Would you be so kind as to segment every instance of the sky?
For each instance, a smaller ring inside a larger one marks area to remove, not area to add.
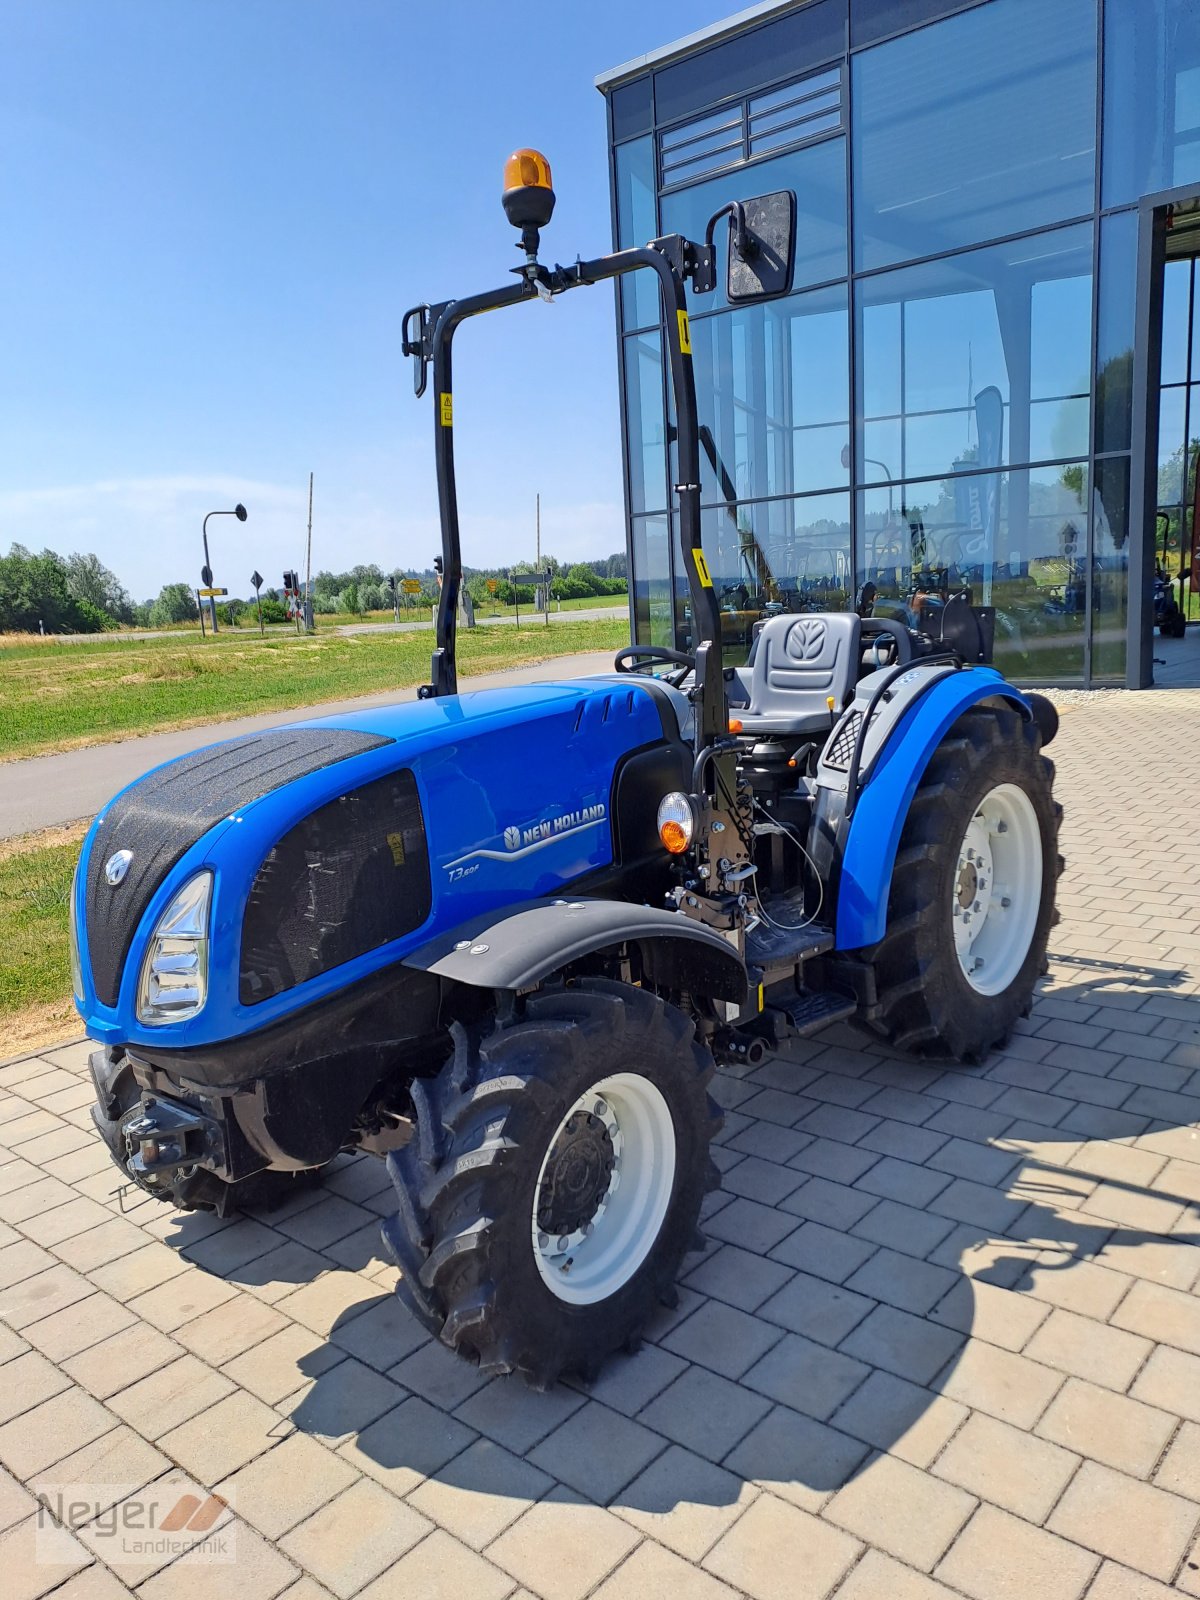
[[[427,568],[438,546],[431,396],[416,402],[399,338],[406,308],[500,285],[518,258],[499,202],[503,162],[513,148],[532,144],[550,158],[558,201],[541,256],[565,262],[611,248],[604,105],[594,75],[736,11],[732,0],[694,0],[685,13],[662,0],[607,0],[600,6],[515,8],[484,0],[133,0],[6,0],[0,14],[0,546],[95,551],[139,600],[171,581],[199,582],[203,514],[244,501],[250,517],[209,523],[215,582],[244,593],[254,566],[276,585],[285,566],[303,567],[308,478],[314,472],[313,572],[361,563]],[[494,566],[534,555],[534,494],[542,494],[542,547],[564,560],[603,556],[624,547],[612,290],[605,285],[468,323],[455,340],[455,429],[464,561]]]

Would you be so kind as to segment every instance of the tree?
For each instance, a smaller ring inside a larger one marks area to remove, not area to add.
[[[0,558],[0,630],[34,632],[44,629],[47,633],[98,632],[113,624],[103,612],[89,601],[75,598],[69,589],[67,565],[58,554],[47,549],[35,556],[24,547],[14,543],[7,556]]]
[[[187,583],[174,583],[163,586],[151,609],[151,622],[156,627],[197,620],[198,610],[195,593]]]
[[[350,581],[342,590],[340,596],[340,609],[354,616],[358,615],[363,611],[357,583]]]
[[[579,594],[589,596],[593,596],[603,593],[601,586],[596,574],[590,565],[579,563],[569,568],[566,576],[568,580],[579,586]]]
[[[371,612],[389,608],[390,604],[390,597],[382,584],[373,582],[361,584],[359,591],[360,608],[364,612]]]
[[[75,553],[69,557],[66,564],[67,586],[72,597],[88,604],[105,613],[116,623],[129,623],[133,621],[133,604],[129,594],[113,573],[92,553]]]

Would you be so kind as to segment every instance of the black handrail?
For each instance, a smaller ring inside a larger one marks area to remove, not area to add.
[[[533,262],[518,270],[516,281],[495,290],[449,302],[439,311],[424,358],[433,361],[435,446],[444,571],[437,613],[436,645],[431,663],[431,682],[422,692],[426,698],[457,693],[456,650],[457,605],[463,576],[453,448],[452,340],[458,325],[469,317],[532,299],[542,293],[557,294],[646,267],[657,275],[663,306],[678,433],[679,482],[673,486],[678,500],[682,554],[699,641],[696,651],[696,750],[727,734],[728,712],[721,653],[720,613],[701,547],[700,486],[697,406],[683,274],[696,249],[678,236],[668,236],[649,245],[551,270]]]

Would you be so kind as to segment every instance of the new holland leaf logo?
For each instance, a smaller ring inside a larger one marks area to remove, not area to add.
[[[504,861],[518,859],[531,852],[539,850],[565,837],[601,826],[607,821],[607,807],[602,801],[527,824],[505,826],[501,838],[504,849],[484,847],[478,848],[443,864],[448,871],[476,858]]]

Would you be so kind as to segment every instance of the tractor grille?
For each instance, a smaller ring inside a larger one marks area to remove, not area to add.
[[[856,709],[852,709],[844,718],[832,736],[823,758],[827,765],[842,770],[848,769],[862,720],[862,714]]]
[[[242,1004],[254,1005],[413,931],[428,917],[432,903],[427,842],[415,779],[409,770],[401,770],[350,792],[316,810],[281,838],[259,867],[243,919],[239,992]]]
[[[108,1007],[116,1004],[121,977],[136,927],[165,874],[204,833],[251,801],[329,765],[392,742],[389,738],[346,730],[287,728],[229,740],[193,753],[158,768],[113,801],[104,811],[102,827],[92,844],[86,884],[86,926],[93,981],[98,999]],[[125,878],[115,889],[105,880],[105,865],[116,850],[130,849],[133,858]]]

